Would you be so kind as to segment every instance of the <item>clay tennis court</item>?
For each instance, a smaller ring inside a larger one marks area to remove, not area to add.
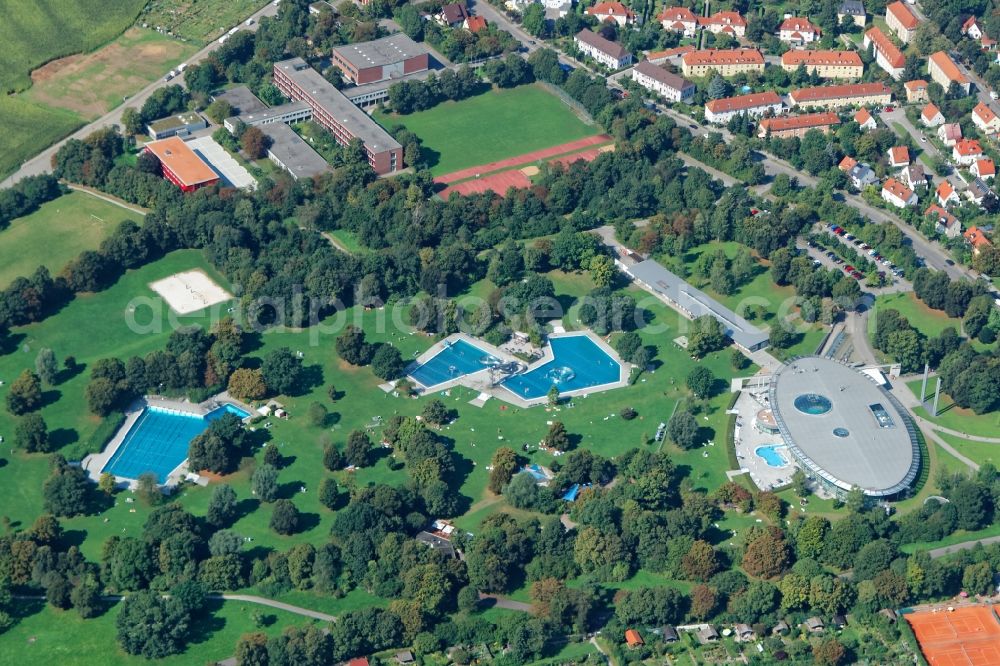
[[[550,148],[534,151],[498,161],[471,167],[437,177],[434,182],[441,184],[447,184],[504,169],[509,169],[513,167],[536,162],[554,156],[581,150],[599,144],[606,143],[612,140],[610,136],[602,134],[558,145]]]
[[[931,666],[986,666],[1000,664],[1000,622],[990,606],[971,606],[957,608],[952,611],[924,612],[904,615],[912,628],[926,659]]]
[[[446,201],[452,192],[456,192],[462,195],[480,194],[490,190],[504,196],[509,187],[524,188],[531,186],[531,180],[519,169],[506,170],[480,178],[466,181],[449,186],[437,194]]]

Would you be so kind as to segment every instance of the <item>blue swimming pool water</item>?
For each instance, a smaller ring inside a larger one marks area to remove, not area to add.
[[[456,339],[426,362],[408,374],[425,387],[431,387],[485,369],[491,361],[495,362],[497,359],[481,349],[461,339]]]
[[[756,455],[763,459],[769,467],[780,468],[787,466],[788,462],[785,457],[780,451],[787,448],[782,445],[770,445],[758,447],[755,450]]]
[[[220,418],[228,412],[245,419],[250,414],[228,403],[203,416],[182,413],[151,406],[147,406],[130,429],[116,452],[102,470],[124,478],[135,479],[143,473],[150,472],[155,473],[160,484],[166,483],[167,475],[186,459],[190,441],[205,430],[209,423]]]
[[[575,335],[566,337],[552,338],[549,342],[554,358],[548,362],[526,373],[514,375],[504,380],[503,386],[522,398],[529,399],[544,397],[553,385],[557,385],[561,393],[617,382],[620,378],[620,365],[598,345],[586,335]]]

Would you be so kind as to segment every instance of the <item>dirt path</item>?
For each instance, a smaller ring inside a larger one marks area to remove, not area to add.
[[[65,183],[69,189],[76,191],[84,192],[106,202],[143,216],[147,216],[148,210],[126,202],[122,200],[86,186],[70,183]]]
[[[532,608],[531,604],[517,601],[500,596],[481,593],[479,595],[480,600],[485,600],[492,599],[495,603],[495,607],[510,610],[525,612],[530,612]]]
[[[352,254],[352,252],[342,243],[328,232],[320,232],[323,237],[334,247],[338,250],[346,254]]]

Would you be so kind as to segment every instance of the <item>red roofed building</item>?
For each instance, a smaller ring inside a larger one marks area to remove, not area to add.
[[[923,125],[929,127],[935,127],[944,123],[944,117],[936,105],[929,103],[922,109],[920,120]]]
[[[982,102],[979,102],[972,112],[972,119],[975,126],[988,135],[1000,132],[1000,118],[989,106]]]
[[[957,123],[946,123],[938,128],[937,135],[944,145],[948,147],[954,147],[963,136],[961,126]]]
[[[839,169],[846,172],[851,170],[855,166],[858,164],[857,160],[849,156],[845,156],[841,161],[838,166]]]
[[[903,208],[917,204],[917,197],[911,190],[902,183],[894,178],[888,178],[883,185],[881,195],[884,200],[899,208]]]
[[[486,19],[480,16],[470,16],[463,22],[463,27],[470,32],[474,34],[487,27],[487,23]]]
[[[972,139],[961,139],[954,145],[952,159],[959,164],[966,166],[970,166],[977,160],[984,156],[984,152],[982,147],[978,140]]]
[[[957,204],[960,202],[960,198],[953,186],[948,180],[943,180],[938,186],[935,193],[938,204],[943,207],[946,207],[952,204]]]
[[[904,87],[906,91],[907,102],[913,102],[928,101],[927,87],[928,85],[927,81],[922,79],[916,79],[904,83]]]
[[[699,26],[714,34],[726,33],[738,38],[745,37],[747,23],[746,19],[736,12],[732,11],[720,11],[708,17],[699,17],[698,22]]]
[[[794,71],[800,66],[804,66],[809,74],[814,72],[821,78],[861,78],[864,66],[860,56],[856,51],[821,50],[791,50],[781,55],[781,65],[783,70],[790,72]]]
[[[782,111],[783,105],[781,97],[772,91],[761,93],[755,93],[709,101],[705,106],[705,118],[707,122],[719,124],[727,123],[733,117],[741,113],[754,117],[759,117],[764,115],[769,111],[776,115]]]
[[[369,660],[365,657],[357,657],[359,658],[354,658],[346,662],[346,666],[369,666]]]
[[[759,138],[771,137],[782,138],[803,136],[809,131],[815,129],[825,133],[829,132],[831,127],[841,123],[840,118],[834,112],[818,112],[820,113],[807,114],[796,116],[772,118],[765,118],[760,121],[758,132]]]
[[[897,1],[887,5],[885,20],[889,28],[895,32],[899,40],[905,44],[910,42],[913,38],[920,19],[902,2]]]
[[[994,178],[996,174],[996,169],[994,161],[989,158],[982,158],[974,162],[970,168],[970,171],[975,175],[985,181]]]
[[[868,110],[867,108],[862,108],[856,112],[853,118],[859,125],[860,128],[864,130],[872,130],[877,128],[877,123],[875,119]]]
[[[682,71],[685,76],[694,77],[707,76],[711,71],[725,77],[747,72],[758,72],[763,73],[765,66],[765,60],[760,51],[755,49],[732,49],[720,50],[709,49],[695,51],[684,54],[682,62]]]
[[[178,187],[184,192],[190,192],[219,182],[219,176],[180,138],[175,136],[165,139],[151,142],[145,145],[144,150],[156,156],[160,162],[160,170],[163,177]]]
[[[814,87],[794,90],[789,93],[793,105],[808,107],[815,106],[836,108],[842,106],[884,105],[890,103],[892,98],[891,89],[881,83],[861,83],[859,84],[846,84]]]
[[[593,6],[586,9],[586,13],[591,16],[595,16],[600,22],[613,21],[620,26],[624,26],[631,25],[635,20],[636,15],[633,11],[619,2],[601,2]]]
[[[660,22],[663,29],[667,31],[680,32],[686,37],[691,37],[695,36],[698,26],[698,17],[689,9],[685,7],[669,7],[662,12],[656,17]]]
[[[626,629],[625,636],[626,642],[629,648],[635,648],[644,645],[644,642],[639,632],[633,629]]]
[[[889,165],[895,168],[901,168],[910,164],[910,159],[907,146],[897,146],[888,149]]]
[[[977,226],[972,226],[963,235],[966,240],[973,246],[973,255],[977,255],[984,247],[988,247],[992,245],[990,241]]]
[[[688,53],[696,51],[696,47],[692,45],[685,46],[659,51],[646,53],[646,60],[656,64],[662,64],[672,58],[676,58]]]
[[[940,85],[947,92],[953,83],[967,95],[970,91],[970,83],[968,79],[961,71],[957,65],[947,53],[942,50],[931,55],[928,59],[928,72],[931,78]]]
[[[961,234],[961,225],[956,217],[937,204],[933,204],[925,210],[924,217],[933,216],[935,223],[935,231],[944,235],[949,238],[954,238]]]
[[[877,65],[897,80],[901,77],[905,67],[905,57],[900,49],[877,27],[873,27],[864,34],[863,45],[867,49],[874,45],[875,60]]]
[[[971,16],[966,20],[961,29],[961,34],[972,38],[978,40],[985,34],[978,22],[977,17]]]
[[[821,29],[817,26],[813,24],[805,17],[791,17],[784,20],[779,27],[779,40],[794,44],[803,44],[810,43],[817,40],[821,37]]]

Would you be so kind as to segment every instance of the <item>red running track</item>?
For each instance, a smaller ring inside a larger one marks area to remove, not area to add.
[[[471,167],[435,178],[435,183],[444,184],[449,184],[457,181],[475,177],[479,174],[485,174],[496,171],[526,164],[530,164],[553,156],[580,150],[597,144],[606,143],[612,140],[610,136],[602,134],[575,141],[490,163]]]
[[[450,186],[438,193],[441,198],[447,200],[453,191],[463,195],[477,194],[492,191],[503,196],[510,187],[519,188],[530,187],[531,181],[523,172],[518,169],[503,171],[480,178],[466,181]]]

